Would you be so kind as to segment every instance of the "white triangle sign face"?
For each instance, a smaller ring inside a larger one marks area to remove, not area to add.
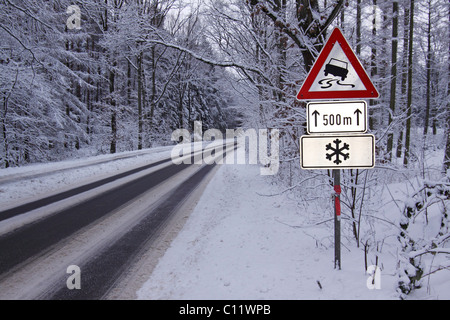
[[[379,94],[356,56],[350,47],[339,29],[335,28],[327,42],[318,57],[302,86],[297,96],[298,100],[327,99],[370,98],[377,98]]]

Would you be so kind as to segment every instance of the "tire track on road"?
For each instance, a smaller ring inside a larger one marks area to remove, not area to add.
[[[50,196],[34,201],[6,210],[0,212],[0,221],[5,220],[10,218],[39,208],[53,203],[59,201],[66,199],[84,192],[88,191],[106,184],[153,167],[170,161],[170,159],[163,159],[165,160],[158,161],[145,166],[134,169],[106,178],[85,185],[63,192]]]
[[[149,211],[142,220],[141,220],[125,234],[99,253],[92,259],[80,267],[81,271],[81,289],[74,289],[70,290],[65,286],[65,281],[61,281],[61,287],[55,292],[41,298],[44,299],[60,300],[95,299],[102,299],[112,288],[123,272],[139,257],[142,250],[146,250],[148,243],[160,228],[164,225],[207,175],[216,165],[206,165],[200,169],[187,180],[166,195],[155,208]]]
[[[185,164],[177,165],[171,165],[127,183],[119,188],[115,188],[74,206],[55,214],[24,226],[10,233],[0,236],[0,275],[7,272],[14,267],[24,262],[35,255],[48,249],[52,246],[84,227],[103,217],[117,208],[134,199],[144,192],[156,186],[170,177],[189,167],[190,166]]]

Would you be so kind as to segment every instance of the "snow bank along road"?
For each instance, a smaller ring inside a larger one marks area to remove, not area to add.
[[[189,207],[189,203],[195,201],[200,186],[204,185],[214,169],[214,165],[190,165],[186,164],[174,165],[170,159],[164,159],[144,166],[8,209],[0,212],[0,299],[99,299],[132,298],[141,281],[145,281],[153,260],[163,248],[168,232],[173,232],[180,224]],[[78,279],[70,279],[72,270],[67,268],[74,265],[80,268],[80,289],[70,287],[69,283]],[[226,148],[233,148],[232,144]]]

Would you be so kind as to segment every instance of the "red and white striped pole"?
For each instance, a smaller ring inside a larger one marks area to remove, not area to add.
[[[340,196],[341,192],[340,177],[340,169],[333,169],[334,187],[335,194],[334,195],[334,201],[335,213],[334,217],[335,227],[335,263],[334,268],[341,269],[341,237],[340,233],[341,233],[340,227],[341,215]]]

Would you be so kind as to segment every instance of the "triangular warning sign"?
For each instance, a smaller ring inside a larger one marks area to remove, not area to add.
[[[339,28],[335,28],[329,38],[319,55],[302,86],[297,96],[298,100],[328,99],[369,98],[378,98],[379,94],[363,67],[346,40]]]

